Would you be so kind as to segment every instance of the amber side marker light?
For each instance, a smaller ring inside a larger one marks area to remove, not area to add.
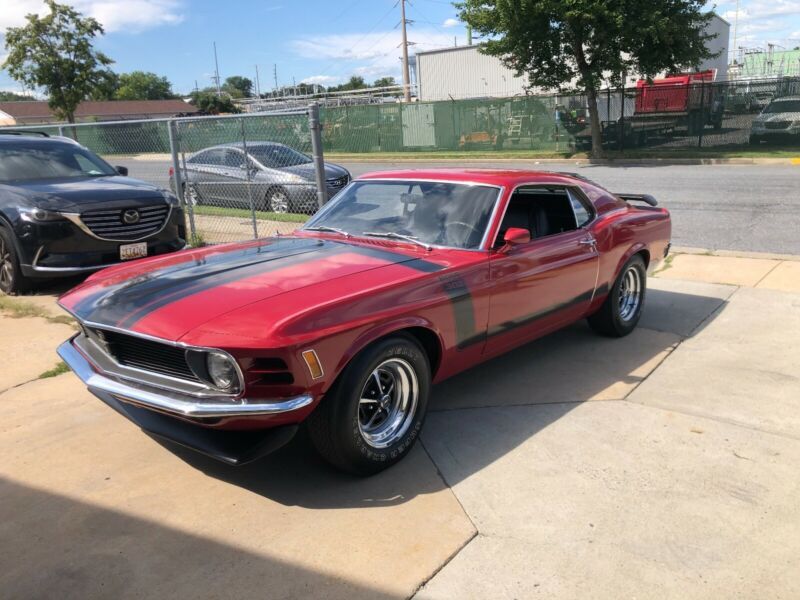
[[[323,368],[316,353],[313,349],[311,350],[302,351],[302,356],[307,365],[313,380],[314,379],[319,379],[324,375]]]

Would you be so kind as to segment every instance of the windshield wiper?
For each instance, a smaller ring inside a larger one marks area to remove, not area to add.
[[[342,229],[334,227],[323,225],[318,226],[304,227],[303,229],[308,231],[312,231],[329,232],[337,233],[345,237],[351,237],[350,233]]]
[[[394,232],[363,232],[364,236],[384,238],[404,240],[423,247],[427,250],[432,250],[432,246],[424,242],[420,241],[416,236],[401,234]]]

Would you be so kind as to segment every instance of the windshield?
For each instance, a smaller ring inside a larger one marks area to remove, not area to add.
[[[771,103],[764,109],[763,113],[777,113],[800,112],[800,99],[798,100],[791,100],[775,101]]]
[[[421,243],[468,249],[479,248],[489,221],[492,210],[499,195],[499,188],[488,186],[435,182],[399,181],[359,181],[340,192],[332,202],[306,225],[304,229],[334,228],[355,236],[371,235],[378,236],[410,236]]]
[[[97,156],[82,148],[71,144],[34,144],[26,145],[14,143],[15,144],[0,144],[0,182],[46,179],[77,178],[117,175],[115,169]]]
[[[286,146],[278,145],[261,145],[248,147],[248,153],[263,165],[269,168],[280,168],[310,163],[312,159],[306,155]]]

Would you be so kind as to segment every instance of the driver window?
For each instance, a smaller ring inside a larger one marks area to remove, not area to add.
[[[240,168],[244,163],[244,157],[243,153],[236,150],[229,149],[225,151],[223,162],[223,166],[233,168]]]
[[[495,243],[495,247],[502,246],[505,233],[509,228],[521,228],[530,232],[532,240],[541,238],[577,229],[576,215],[573,209],[572,199],[566,188],[536,186],[518,188],[511,197]]]

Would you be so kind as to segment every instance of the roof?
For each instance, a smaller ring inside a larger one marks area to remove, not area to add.
[[[171,115],[181,113],[192,113],[197,112],[197,108],[179,99],[171,99],[167,100],[99,101],[85,101],[79,104],[75,114],[76,118],[130,115],[155,114]],[[46,101],[17,101],[15,102],[0,102],[0,111],[18,119],[49,118],[55,118]]]
[[[513,186],[525,183],[560,183],[568,185],[575,185],[576,178],[570,175],[546,171],[504,169],[437,168],[435,169],[413,169],[371,172],[358,177],[357,180],[382,179],[421,180],[432,180],[457,183],[462,183],[466,182],[499,186]]]

